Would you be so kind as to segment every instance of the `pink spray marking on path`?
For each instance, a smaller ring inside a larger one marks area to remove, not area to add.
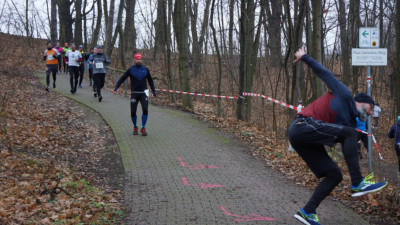
[[[219,187],[223,187],[223,185],[217,185],[205,183],[191,184],[188,183],[186,178],[184,177],[182,177],[183,182],[182,184],[186,186],[192,186],[200,188],[210,188]]]
[[[275,218],[265,217],[260,215],[254,214],[248,214],[251,216],[244,216],[233,214],[228,212],[224,207],[220,206],[220,208],[224,213],[226,215],[241,218],[239,219],[235,219],[233,220],[237,222],[254,221],[269,221],[276,220]]]
[[[192,169],[200,169],[215,168],[220,168],[217,166],[213,166],[200,164],[196,164],[193,166],[189,166],[185,164],[181,158],[182,157],[178,157],[179,160],[182,166],[182,167],[186,167]]]

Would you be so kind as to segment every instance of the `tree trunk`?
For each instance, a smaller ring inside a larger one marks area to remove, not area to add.
[[[397,91],[395,93],[397,94],[396,103],[395,101],[396,107],[396,114],[397,116],[400,112],[400,67],[400,0],[396,0],[396,49],[397,61],[396,65],[397,68],[395,72],[396,82],[396,87]]]
[[[82,10],[81,12],[82,6],[82,0],[75,0],[75,23],[74,38],[74,42],[78,45],[82,44]]]
[[[294,21],[295,21],[294,25],[293,42],[292,46],[294,48],[292,52],[296,52],[302,45],[303,29],[303,25],[305,16],[306,2],[305,0],[301,0],[299,6],[298,4],[298,9],[297,16],[295,13]],[[290,101],[293,104],[297,104],[299,97],[303,97],[300,95],[301,87],[305,87],[304,80],[304,67],[302,63],[297,63],[299,64],[293,64],[292,68],[293,72],[292,87],[291,86],[292,94]]]
[[[352,43],[352,46],[358,46],[358,32],[360,25],[361,27],[360,10],[360,0],[350,0],[349,13],[349,21],[350,39]],[[352,67],[352,92],[357,94],[358,90],[358,79],[360,68],[361,67]]]
[[[200,34],[200,38],[198,38],[197,29],[198,7],[199,2],[197,2],[193,0],[193,7],[189,7],[190,13],[191,24],[192,40],[193,38],[192,47],[192,52],[193,60],[192,64],[193,68],[193,74],[195,77],[199,73],[201,66],[201,50],[203,46],[205,33],[208,25],[209,12],[210,4],[210,0],[206,0],[206,7],[204,11],[203,18],[203,22],[201,28]],[[192,0],[189,0],[189,4],[192,5],[191,2]]]
[[[73,3],[69,0],[57,0],[58,11],[59,17],[60,34],[59,38],[61,43],[68,42],[74,41],[73,36],[72,27],[73,21],[72,16],[70,12],[70,8],[72,4]]]
[[[157,9],[157,18],[155,22],[154,21],[155,27],[155,37],[154,54],[154,58],[155,58],[158,52],[164,53],[167,50],[165,49],[166,45],[165,32],[166,32],[164,24],[167,18],[166,12],[166,8],[167,4],[166,0],[158,0]]]
[[[306,31],[306,46],[308,50],[312,49],[311,47],[312,43],[313,33],[312,25],[311,20],[312,22],[311,15],[311,9],[310,2],[311,1],[307,0],[306,15],[306,23],[305,27]],[[310,88],[311,86],[311,90],[315,85],[314,83],[315,79],[309,78],[313,76],[314,76],[311,71],[311,69],[310,67],[306,67],[307,75],[309,79],[307,80],[309,83]],[[307,95],[307,91],[306,89],[301,92],[303,93],[302,98],[304,104],[307,105],[313,101],[315,100],[313,95],[310,99]]]
[[[234,12],[235,0],[229,0],[229,28],[228,39],[229,55],[232,56],[233,54],[233,48],[234,50],[233,41],[233,37],[234,19]],[[211,16],[213,16],[212,14]]]
[[[312,6],[313,28],[312,50],[312,52],[311,53],[312,57],[317,61],[323,64],[322,59],[322,26],[322,2],[319,0],[312,0]],[[316,85],[314,91],[314,98],[318,98],[324,94],[324,84],[322,80],[316,76],[313,76]]]
[[[111,57],[114,46],[112,45],[113,29],[114,16],[115,4],[115,0],[110,0],[110,8],[107,15],[105,11],[106,18],[108,17],[106,25],[105,47],[105,51],[108,56]],[[106,5],[106,1],[104,1],[105,3]],[[108,5],[104,6],[107,7],[107,6]]]
[[[344,0],[339,0],[339,11],[338,18],[340,30],[341,53],[342,57],[341,56],[342,62],[342,75],[344,84],[347,86],[350,84],[351,80],[351,74],[349,62],[349,52],[348,37],[347,33],[346,16],[346,5]]]
[[[87,47],[88,42],[87,37],[87,15],[86,10],[87,0],[84,0],[83,3],[83,16],[82,14],[83,20],[83,29],[84,39],[83,43],[84,45],[84,49],[87,49],[88,45]],[[94,2],[93,3],[94,5]]]
[[[213,38],[216,51],[217,55],[218,63],[218,88],[217,95],[221,96],[221,89],[222,71],[222,61],[218,44],[217,38],[216,31],[213,25],[213,21],[215,4],[215,0],[213,0],[212,4],[211,5],[211,13],[210,26],[212,30],[213,34]],[[221,98],[218,98],[217,109],[217,116],[220,117],[221,115]]]
[[[271,11],[272,11],[269,17],[268,18],[269,29],[267,30],[269,35],[269,43],[268,48],[270,49],[269,60],[270,65],[274,67],[278,67],[281,66],[281,60],[282,56],[281,49],[281,25],[282,5],[282,1],[280,0],[272,0],[270,1],[271,5]]]
[[[119,11],[118,9],[117,26],[117,30],[119,34],[119,53],[121,61],[122,68],[125,70],[127,68],[125,58],[125,48],[124,43],[125,45],[125,39],[124,41],[125,36],[123,30],[122,23],[122,19],[124,8],[125,3],[124,0],[120,0]]]
[[[96,46],[98,41],[100,29],[101,27],[102,11],[101,0],[97,0],[97,13],[96,26],[94,30],[92,38],[92,42],[91,44],[92,46]]]
[[[188,38],[187,34],[188,26],[187,15],[185,11],[186,1],[184,0],[175,0],[175,6],[173,16],[173,21],[175,34],[177,42],[179,54],[179,69],[180,81],[181,87],[183,91],[190,92],[190,80],[188,68]],[[183,106],[188,108],[193,109],[192,99],[190,95],[182,95]]]
[[[171,66],[172,68],[171,51],[171,27],[172,15],[172,11],[173,5],[172,0],[168,0],[168,20],[164,20],[165,31],[166,29],[165,35],[167,56],[166,58],[167,72],[168,86],[170,90],[174,90],[174,85],[172,71]],[[175,98],[175,94],[173,93],[169,93],[169,96],[171,103],[175,103],[176,99]]]
[[[25,29],[26,35],[29,39],[30,36],[29,27],[29,19],[28,15],[29,11],[29,0],[26,0],[25,9]]]
[[[51,0],[51,22],[50,27],[51,39],[52,43],[55,43],[57,39],[58,35],[57,22],[57,0]]]
[[[137,48],[136,47],[136,35],[134,15],[136,0],[126,0],[126,10],[125,29],[125,46],[126,50],[131,51],[132,51]]]
[[[256,67],[257,61],[257,57],[259,41],[261,27],[261,20],[263,17],[265,6],[265,0],[260,2],[261,7],[260,12],[261,10],[260,20],[257,27],[257,35],[254,34],[255,16],[255,10],[256,6],[253,0],[241,0],[241,15],[239,21],[239,34],[240,52],[239,75],[239,94],[241,97],[243,92],[251,92],[253,83],[253,75]],[[236,111],[236,115],[239,120],[249,121],[251,116],[251,97],[247,96],[245,99],[239,98]]]

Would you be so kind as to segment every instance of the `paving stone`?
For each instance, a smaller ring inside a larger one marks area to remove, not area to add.
[[[69,86],[69,75],[61,74],[57,78],[57,89],[51,89],[92,108],[99,113],[112,128],[121,151],[121,155],[126,174],[125,195],[125,204],[132,209],[126,215],[126,224],[237,224],[241,223],[250,224],[300,224],[292,217],[305,203],[311,195],[311,191],[295,184],[287,179],[281,174],[268,167],[259,159],[252,157],[248,148],[243,144],[220,133],[206,124],[195,119],[190,114],[149,105],[149,118],[146,127],[149,133],[146,137],[132,135],[133,126],[131,122],[129,99],[103,90],[103,101],[99,103],[93,96],[92,90],[87,81],[83,83],[84,88],[78,88],[77,94],[71,94]],[[326,224],[368,224],[358,215],[341,204],[330,199],[326,199],[319,208],[318,213],[321,223]],[[277,219],[274,221],[257,221],[237,222],[233,220],[242,218],[227,215],[221,210],[221,206],[232,214],[250,217],[249,213]],[[202,183],[219,185],[224,187],[204,188],[183,185],[183,177],[187,179],[188,184],[196,185]],[[187,166],[194,166],[198,164],[218,166],[220,168],[193,169],[186,167],[182,167],[179,156]],[[138,124],[141,124],[141,105],[138,109]],[[37,73],[43,83],[45,73]]]

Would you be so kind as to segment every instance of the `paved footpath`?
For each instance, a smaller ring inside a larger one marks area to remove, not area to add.
[[[147,137],[131,135],[133,128],[130,117],[129,99],[103,91],[104,100],[100,103],[94,97],[88,82],[84,81],[84,88],[78,88],[77,94],[71,95],[69,85],[69,75],[60,74],[57,81],[57,89],[51,89],[88,106],[101,114],[113,130],[121,151],[122,159],[126,174],[125,195],[125,203],[131,210],[126,215],[126,223],[146,225],[157,224],[300,224],[293,216],[311,195],[311,191],[293,183],[282,175],[268,167],[259,159],[254,158],[251,154],[249,148],[242,143],[226,136],[186,113],[162,108],[150,105],[148,123],[146,127],[149,133]],[[368,224],[361,217],[337,202],[330,200],[326,200],[321,205],[318,211],[320,221],[324,224]],[[138,121],[140,125],[141,109],[139,105]],[[39,75],[43,83],[44,75],[42,71]]]

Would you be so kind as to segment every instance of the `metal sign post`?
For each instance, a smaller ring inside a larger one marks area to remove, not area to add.
[[[352,66],[367,66],[367,94],[371,97],[371,66],[387,66],[387,49],[379,48],[380,38],[379,29],[375,27],[359,27],[359,48],[352,48]],[[369,171],[372,172],[372,139],[371,135],[368,135],[368,145],[369,167]],[[371,134],[372,132],[371,120],[371,116],[368,116],[368,133]]]
[[[368,149],[369,167],[369,171],[371,174],[372,170],[372,138],[369,134],[368,136]],[[371,66],[367,66],[367,93],[370,97],[371,95]],[[371,122],[371,115],[369,115],[368,118],[368,133],[370,134],[372,133]]]

